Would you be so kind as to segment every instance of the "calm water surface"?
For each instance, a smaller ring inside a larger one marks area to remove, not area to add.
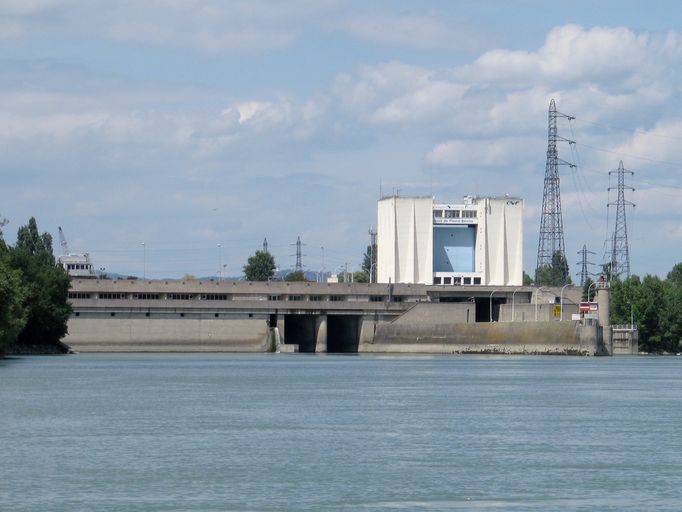
[[[106,355],[18,358],[0,361],[0,509],[8,511],[188,511],[553,510],[682,510],[682,358],[396,357],[297,355]]]

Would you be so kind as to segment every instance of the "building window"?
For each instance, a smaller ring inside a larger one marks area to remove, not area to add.
[[[102,292],[98,294],[99,299],[112,300],[124,299],[126,298],[125,294],[121,293],[107,292]]]
[[[460,218],[460,211],[458,210],[445,210],[445,218]]]
[[[133,299],[144,300],[159,300],[160,298],[160,294],[156,293],[137,293],[133,294]]]
[[[470,285],[471,283],[471,278],[469,277],[464,277],[463,280],[464,285]]]
[[[268,295],[268,300],[271,301],[278,301],[282,300],[280,295],[270,295],[269,297]]]
[[[460,277],[454,277],[453,280],[453,284],[456,285],[461,285],[462,283],[462,278]]]
[[[434,218],[442,218],[443,216],[443,210],[434,210]]]
[[[434,284],[436,285],[440,285],[441,283],[441,278],[439,277],[434,277]]]
[[[190,300],[194,299],[194,295],[190,294],[182,293],[172,293],[167,295],[168,299],[173,300]]]
[[[287,300],[292,301],[300,301],[302,300],[302,296],[300,295],[292,295],[288,296]]]
[[[90,293],[80,292],[68,292],[68,298],[71,299],[88,299],[92,298]]]
[[[310,295],[309,297],[309,301],[321,301],[323,300],[321,295]]]
[[[448,285],[452,284],[451,283],[451,277],[444,277],[443,280],[443,284]]]
[[[345,301],[346,299],[346,297],[341,295],[331,295],[329,298],[329,300],[334,302],[339,301]]]
[[[478,285],[482,284],[481,283],[481,278],[479,277],[474,277],[474,279],[473,284]]]
[[[392,298],[392,302],[402,302],[404,301],[404,297],[402,296],[393,296]]]
[[[202,300],[217,300],[221,301],[228,300],[227,294],[212,294],[208,293],[210,294],[204,294],[201,296]]]
[[[370,296],[369,299],[370,302],[381,302],[383,301],[383,297],[381,296]]]
[[[462,213],[462,218],[475,218],[477,217],[477,213],[476,210],[463,210]]]

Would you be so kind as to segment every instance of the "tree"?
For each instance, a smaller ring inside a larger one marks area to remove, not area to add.
[[[307,280],[303,271],[295,271],[288,273],[285,278],[285,281],[290,282],[304,282]]]
[[[523,286],[532,286],[533,284],[533,280],[530,275],[529,275],[524,271],[523,270],[522,278],[522,282]]]
[[[562,286],[566,284],[571,284],[571,280],[569,274],[569,269],[567,261],[560,251],[555,251],[552,257],[552,261],[550,265],[543,265],[537,269],[535,285],[558,286]]]
[[[52,249],[52,236],[47,233],[39,234],[35,219],[31,218],[27,226],[23,226],[18,230],[17,243],[9,251],[11,266],[21,272],[22,283],[25,291],[25,303],[27,311],[27,322],[18,337],[18,343],[27,346],[35,346],[55,344],[67,333],[67,323],[73,309],[68,302],[69,276],[61,266],[56,264]]]
[[[594,285],[594,281],[588,276],[583,286],[582,291],[582,296],[581,301],[592,302],[596,293],[596,288]]]
[[[369,275],[363,271],[358,271],[354,272],[348,272],[348,281],[356,283],[369,283]],[[341,273],[337,275],[338,279],[338,282],[341,283],[345,282],[345,273]]]
[[[1,228],[8,222],[0,217],[0,354],[3,347],[15,342],[19,334],[25,325],[27,314],[25,305],[25,290],[22,284],[20,271],[11,268],[8,249],[4,241]]]
[[[366,274],[366,280],[360,281],[358,282],[370,282],[370,277],[373,277],[374,282],[376,282],[376,275],[372,274],[372,267],[374,267],[374,273],[376,274],[376,268],[377,248],[376,244],[372,245],[368,245],[365,253],[363,256],[363,261],[361,267],[363,273]]]
[[[249,257],[247,263],[243,268],[244,274],[247,281],[266,281],[274,276],[274,273],[276,266],[274,258],[269,252],[258,250],[253,256]]]

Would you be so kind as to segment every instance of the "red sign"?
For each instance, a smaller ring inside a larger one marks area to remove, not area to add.
[[[580,303],[579,304],[579,309],[578,307],[579,312],[594,312],[598,311],[598,304],[595,302],[582,302]]]

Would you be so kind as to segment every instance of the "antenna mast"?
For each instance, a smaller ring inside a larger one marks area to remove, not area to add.
[[[575,117],[560,113],[556,109],[555,99],[551,99],[549,107],[548,118],[548,144],[543,196],[542,213],[540,226],[536,268],[535,273],[535,280],[538,280],[540,269],[552,265],[554,255],[558,253],[565,262],[565,246],[560,194],[560,181],[558,169],[558,165],[568,165],[575,168],[575,165],[558,158],[557,142],[562,141],[575,145],[575,141],[558,136],[557,123],[558,118],[574,119]]]

